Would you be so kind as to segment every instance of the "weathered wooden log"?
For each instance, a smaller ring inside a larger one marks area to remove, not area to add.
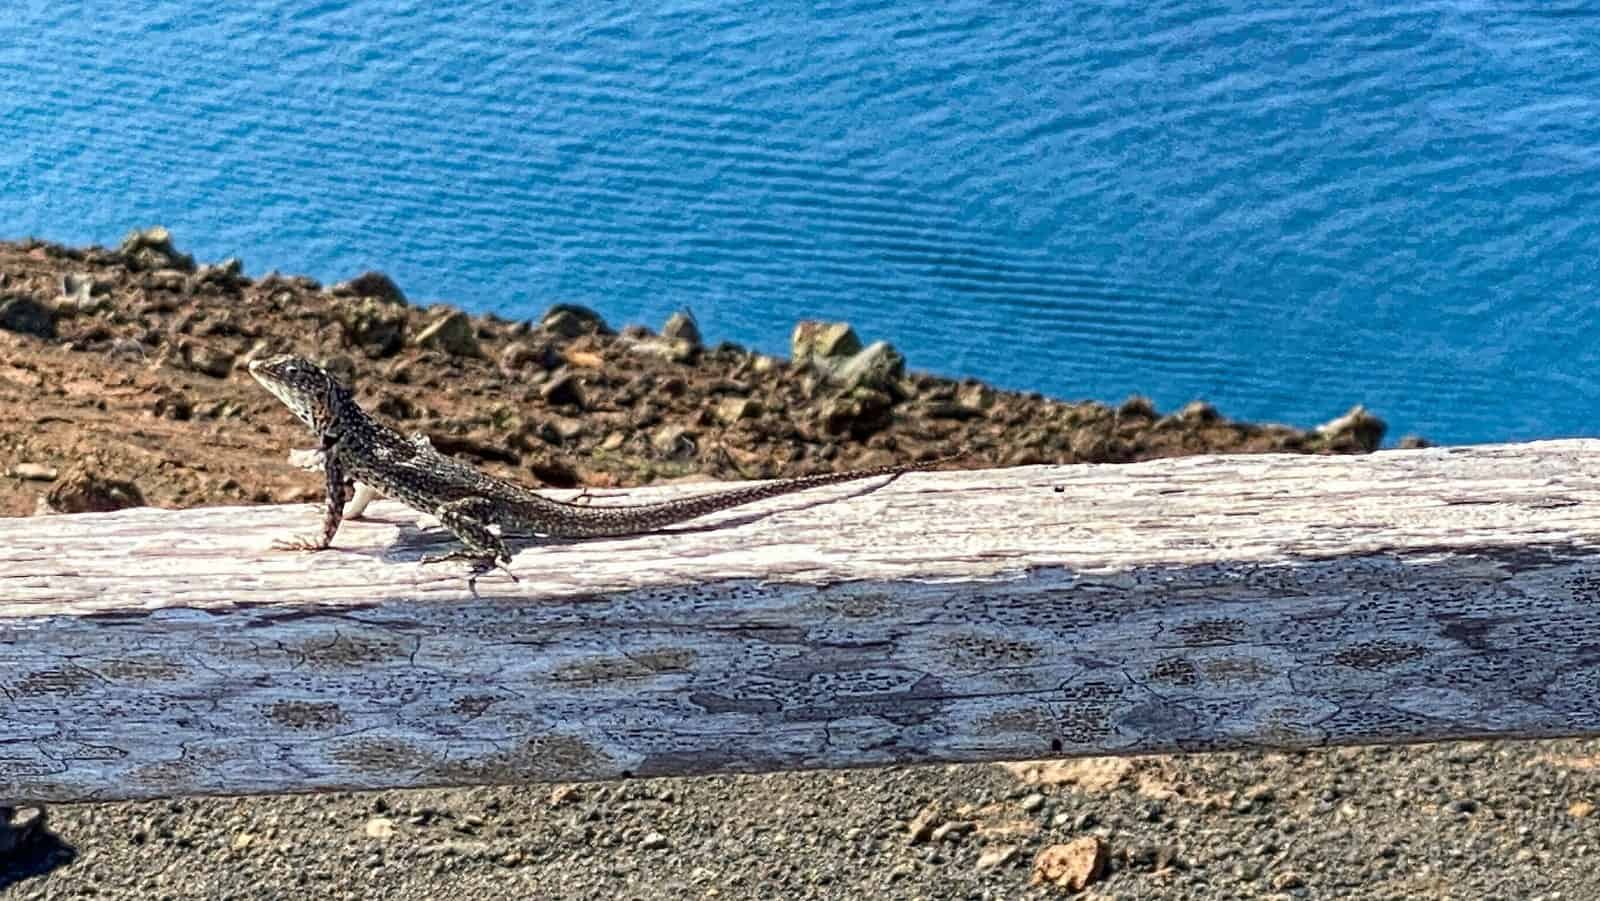
[[[313,506],[194,509],[0,520],[0,803],[486,783],[1232,748],[1600,734],[1600,441],[1562,441],[1340,457],[1209,456],[1126,466],[1043,467],[909,475],[881,488],[846,485],[760,503],[667,534],[525,546],[512,565],[521,582],[486,575],[472,598],[459,567],[416,562],[449,542],[426,518],[381,502],[323,553],[271,551],[271,539],[315,530]],[[693,489],[635,491],[629,502]]]

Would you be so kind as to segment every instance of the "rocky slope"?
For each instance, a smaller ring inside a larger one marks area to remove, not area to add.
[[[632,485],[667,478],[759,478],[966,453],[974,466],[1048,462],[1122,462],[1196,452],[1360,452],[1377,446],[1383,424],[1360,410],[1322,431],[1230,422],[1202,402],[1164,416],[1137,396],[1114,408],[1092,402],[1071,403],[907,372],[902,356],[881,341],[864,348],[847,325],[812,323],[795,328],[793,360],[769,358],[731,345],[703,347],[692,319],[676,315],[659,336],[635,325],[617,332],[586,308],[556,305],[536,323],[410,305],[390,279],[373,272],[326,289],[305,277],[244,277],[237,260],[198,266],[160,228],[134,234],[117,250],[69,248],[37,242],[0,244],[0,454],[13,478],[0,488],[0,514],[27,515],[44,506],[73,511],[140,500],[158,506],[310,500],[319,489],[316,479],[287,465],[285,451],[309,438],[243,371],[249,359],[290,350],[316,358],[357,386],[361,402],[405,431],[425,430],[442,451],[457,453],[502,475],[556,487]]]

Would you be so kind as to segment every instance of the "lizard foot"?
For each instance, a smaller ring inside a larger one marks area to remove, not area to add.
[[[428,555],[421,558],[419,563],[423,565],[459,560],[470,563],[468,582],[468,586],[473,596],[477,598],[476,582],[479,577],[495,569],[503,571],[514,583],[520,582],[519,578],[493,556],[476,554],[465,550],[458,550],[446,554]]]
[[[298,537],[287,539],[277,539],[272,542],[271,547],[278,550],[319,551],[328,549],[329,545],[318,537]]]

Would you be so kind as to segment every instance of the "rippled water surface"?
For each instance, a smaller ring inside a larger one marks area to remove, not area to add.
[[[1401,431],[1452,442],[1598,433],[1596,260],[1600,260],[1600,22],[1587,3],[1142,3],[1107,9],[1088,4],[904,3],[668,3],[640,12],[620,3],[284,4],[152,1],[141,4],[8,3],[0,15],[0,234],[113,244],[132,225],[164,222],[200,258],[240,255],[253,274],[276,268],[335,280],[375,266],[391,273],[414,299],[528,316],[557,300],[590,303],[613,321],[658,324],[675,308],[691,307],[708,336],[782,352],[791,323],[803,317],[848,318],[866,339],[889,338],[920,368],[1073,398],[1150,394],[1164,408],[1203,396],[1234,416],[1312,424],[1365,401]]]

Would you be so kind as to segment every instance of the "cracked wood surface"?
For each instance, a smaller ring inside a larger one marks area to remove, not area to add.
[[[710,516],[705,526],[631,538],[523,545],[512,566],[522,582],[486,575],[474,600],[458,568],[416,564],[448,543],[432,521],[385,501],[340,531],[334,550],[313,554],[269,550],[271,539],[315,530],[313,506],[214,508],[0,520],[0,803],[483,783],[1251,747],[1600,734],[1600,441],[1562,441],[1335,457],[1196,457],[1125,466],[1043,467],[909,475],[883,486],[841,485]],[[628,503],[702,489],[636,490]]]

